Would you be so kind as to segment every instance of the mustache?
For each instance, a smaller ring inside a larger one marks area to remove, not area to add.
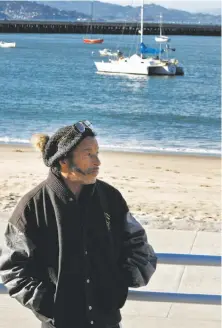
[[[100,171],[99,170],[99,168],[90,168],[84,172],[87,174],[90,174],[96,172]]]

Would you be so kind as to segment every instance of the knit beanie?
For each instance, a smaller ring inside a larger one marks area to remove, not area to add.
[[[51,167],[58,163],[60,159],[64,158],[70,151],[74,150],[77,145],[83,140],[87,137],[94,137],[96,134],[90,127],[86,125],[85,126],[84,132],[79,132],[76,127],[77,123],[76,124],[60,128],[55,134],[50,137],[44,134],[34,134],[31,139],[31,142],[34,147],[42,152],[43,160],[46,166]]]

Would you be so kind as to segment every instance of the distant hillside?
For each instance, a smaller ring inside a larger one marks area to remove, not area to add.
[[[63,20],[74,21],[78,19],[85,19],[90,18],[86,14],[80,13],[75,10],[75,9],[67,11],[52,7],[42,3],[40,4],[35,2],[27,1],[0,1],[0,19],[17,20]]]
[[[0,20],[2,20],[7,19],[7,15],[3,14],[5,13],[0,12]]]
[[[89,20],[91,16],[91,10],[92,2],[91,0],[83,1],[41,1],[37,2],[29,1],[0,1],[0,19],[47,20],[74,21],[79,20]],[[164,22],[172,23],[191,24],[214,24],[221,25],[221,16],[201,13],[192,13],[180,10],[169,9],[155,4],[144,5],[144,20],[148,22],[158,22],[160,13],[164,14],[163,15]],[[140,21],[140,7],[124,6],[101,2],[99,1],[94,1],[94,9],[93,20],[100,21],[133,21]]]
[[[195,24],[221,24],[221,15],[213,15],[205,13],[192,13],[180,10],[168,9],[164,7],[154,4],[144,5],[144,20],[154,22],[158,21],[160,13],[162,13],[164,18],[164,22],[168,22]],[[122,6],[108,3],[104,3],[99,1],[94,1],[94,20],[117,21],[138,21],[140,18],[140,7]],[[75,10],[83,13],[87,15],[91,15],[91,8],[92,0],[88,1],[42,1],[47,5],[64,10]]]

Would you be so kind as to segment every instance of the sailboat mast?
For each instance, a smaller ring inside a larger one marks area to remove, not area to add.
[[[144,0],[142,0],[141,11],[141,43],[143,43],[143,37],[144,23]]]
[[[160,36],[162,36],[162,14],[160,14]]]
[[[94,0],[91,0],[91,16],[90,31],[90,39],[92,39],[92,28],[93,16],[94,12],[93,14],[94,6]]]

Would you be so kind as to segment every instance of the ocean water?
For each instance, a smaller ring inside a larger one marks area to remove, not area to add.
[[[85,45],[82,41],[83,35],[0,34],[0,39],[6,41],[16,41],[17,47],[13,49],[6,49],[0,48],[0,143],[29,143],[32,133],[41,132],[52,134],[57,128],[84,119],[91,120],[97,132],[101,147],[105,149],[127,151],[150,152],[176,152],[215,155],[220,154],[220,41],[220,37],[177,36],[172,36],[172,46],[177,49],[173,55],[184,65],[185,75],[174,77],[150,77],[126,75],[113,75],[97,74],[93,61],[99,59],[98,50],[103,48],[120,49],[127,55],[133,54],[139,41],[139,36],[104,35],[105,41],[103,45]],[[154,47],[154,36],[145,36],[145,43]]]

